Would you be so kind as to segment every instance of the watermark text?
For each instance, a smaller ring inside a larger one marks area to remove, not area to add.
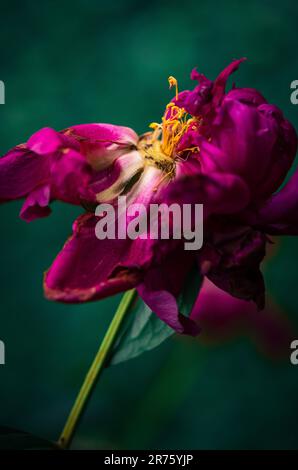
[[[106,239],[124,239],[128,238],[134,240],[138,238],[143,239],[160,239],[165,240],[172,239],[176,240],[183,239],[185,250],[199,250],[203,244],[203,204],[181,204],[173,203],[168,205],[164,203],[160,204],[151,203],[147,206],[141,203],[134,203],[127,205],[126,196],[119,196],[117,205],[105,203],[97,206],[95,214],[99,219],[96,225],[95,230],[96,237],[101,240]]]

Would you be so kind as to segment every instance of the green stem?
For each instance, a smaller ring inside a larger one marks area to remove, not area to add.
[[[113,345],[124,317],[130,308],[135,298],[136,294],[135,288],[126,292],[122,298],[115,314],[96,355],[87,374],[72,408],[59,439],[58,444],[61,448],[65,449],[69,447],[71,441],[80,419],[98,379],[102,371],[109,353]]]

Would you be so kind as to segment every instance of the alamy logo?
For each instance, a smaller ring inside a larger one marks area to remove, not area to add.
[[[143,239],[160,239],[164,240],[173,239],[180,239],[185,241],[184,246],[185,250],[198,250],[202,247],[203,241],[203,204],[185,204],[181,205],[174,203],[168,205],[164,203],[160,204],[152,203],[146,206],[141,203],[132,203],[127,206],[126,196],[118,196],[117,206],[107,203],[98,205],[94,214],[100,218],[96,225],[95,230],[96,237],[100,240],[109,239],[124,239],[128,238],[134,240],[138,238]]]
[[[294,365],[298,365],[298,340],[293,340],[290,346],[293,351],[290,356],[290,362]]]
[[[5,363],[5,346],[4,342],[0,340],[0,365],[4,365]]]
[[[5,104],[5,87],[4,82],[0,80],[0,104]]]
[[[292,104],[297,105],[298,103],[298,80],[293,80],[291,83],[290,88],[294,90],[294,92],[293,90],[290,96],[290,99]]]

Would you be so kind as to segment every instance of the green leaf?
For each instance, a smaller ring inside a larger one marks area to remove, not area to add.
[[[138,356],[144,352],[151,350],[158,346],[169,337],[174,334],[174,330],[160,320],[158,316],[140,299],[138,299],[137,304],[133,311],[128,315],[122,326],[112,350],[108,365],[117,364]]]
[[[135,307],[128,315],[124,321],[111,352],[107,365],[114,365],[136,357],[140,355],[144,352],[149,351],[155,348],[176,332],[166,324],[139,298]],[[188,316],[191,311],[199,291],[201,285],[202,279],[198,271],[197,266],[188,274],[183,290],[177,300],[180,312]]]
[[[58,446],[54,443],[32,435],[28,433],[18,430],[6,427],[0,426],[0,450],[59,450]]]

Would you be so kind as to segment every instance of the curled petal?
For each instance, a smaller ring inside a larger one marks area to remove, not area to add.
[[[50,213],[49,206],[44,204],[44,192],[46,187],[48,203],[55,199],[77,205],[81,204],[85,207],[96,202],[96,193],[92,188],[93,183],[98,192],[103,190],[98,188],[106,177],[100,170],[106,169],[116,160],[134,149],[138,139],[137,135],[129,128],[104,124],[78,125],[58,133],[52,128],[43,128],[31,136],[26,144],[19,145],[10,151],[0,159],[0,201],[2,202],[23,197],[27,197],[21,212],[21,217],[29,221],[39,216],[43,217]],[[139,169],[140,165],[135,170],[135,162],[124,157],[114,167],[113,177],[118,172],[118,178],[122,179],[121,168],[124,172],[124,165],[130,176]]]
[[[117,157],[135,148],[138,141],[138,135],[131,129],[126,127],[107,124],[96,123],[94,124],[84,124],[70,127],[64,131],[65,134],[74,138],[80,143],[80,150],[94,170],[103,170],[112,164]]]
[[[39,187],[32,191],[27,197],[24,203],[20,212],[20,218],[30,223],[34,219],[48,216],[51,213],[51,209],[49,208],[50,196],[50,188],[48,184],[43,186]]]
[[[0,201],[6,201],[20,198],[25,196],[37,187],[41,185],[48,180],[50,172],[50,163],[48,157],[38,155],[30,151],[24,146],[18,146],[11,150],[0,159]]]
[[[232,73],[237,70],[241,62],[245,60],[244,58],[234,61],[222,71],[214,82],[213,82],[206,78],[203,74],[199,73],[194,69],[191,74],[191,78],[198,81],[199,83],[192,91],[186,90],[178,94],[178,99],[173,100],[177,105],[184,108],[187,112],[193,116],[203,116],[207,115],[215,109],[220,103],[225,93],[225,89],[227,80]]]
[[[45,155],[54,154],[58,151],[70,147],[79,150],[79,145],[75,140],[70,138],[63,134],[58,132],[51,128],[43,128],[32,135],[29,139],[27,143],[27,148],[33,152],[39,155]]]
[[[96,194],[96,201],[101,202],[112,201],[120,195],[131,180],[143,170],[144,164],[143,159],[138,151],[131,151],[131,152],[121,155],[117,158],[111,166],[100,172],[96,175],[96,181],[90,185],[90,189]]]
[[[137,288],[139,294],[152,311],[158,315],[160,319],[166,323],[177,332],[182,334],[197,335],[200,330],[194,321],[180,313],[178,307],[176,298],[181,291],[193,262],[192,256],[181,249],[175,252],[174,256],[170,256],[161,266],[151,268],[146,273],[143,282]]]
[[[262,275],[259,266],[265,255],[265,249],[267,240],[265,235],[248,227],[240,226],[227,225],[223,219],[220,226],[219,218],[209,229],[211,235],[210,238],[198,255],[201,270],[216,286],[235,297],[245,300],[253,300],[259,309],[264,308],[264,295],[265,289]]]
[[[98,220],[93,214],[86,214],[76,220],[73,227],[73,235],[66,243],[45,275],[44,282],[45,295],[50,300],[66,302],[83,302],[102,298],[130,289],[138,284],[140,275],[137,269],[128,269],[121,265],[121,260],[126,258],[132,241],[128,239],[120,240],[98,240],[95,235],[95,226]]]
[[[215,106],[217,106],[221,100],[225,93],[226,83],[230,75],[236,71],[241,63],[247,59],[245,58],[240,58],[242,59],[235,60],[224,69],[218,76],[214,82],[213,91],[212,89],[213,98],[213,102]]]

